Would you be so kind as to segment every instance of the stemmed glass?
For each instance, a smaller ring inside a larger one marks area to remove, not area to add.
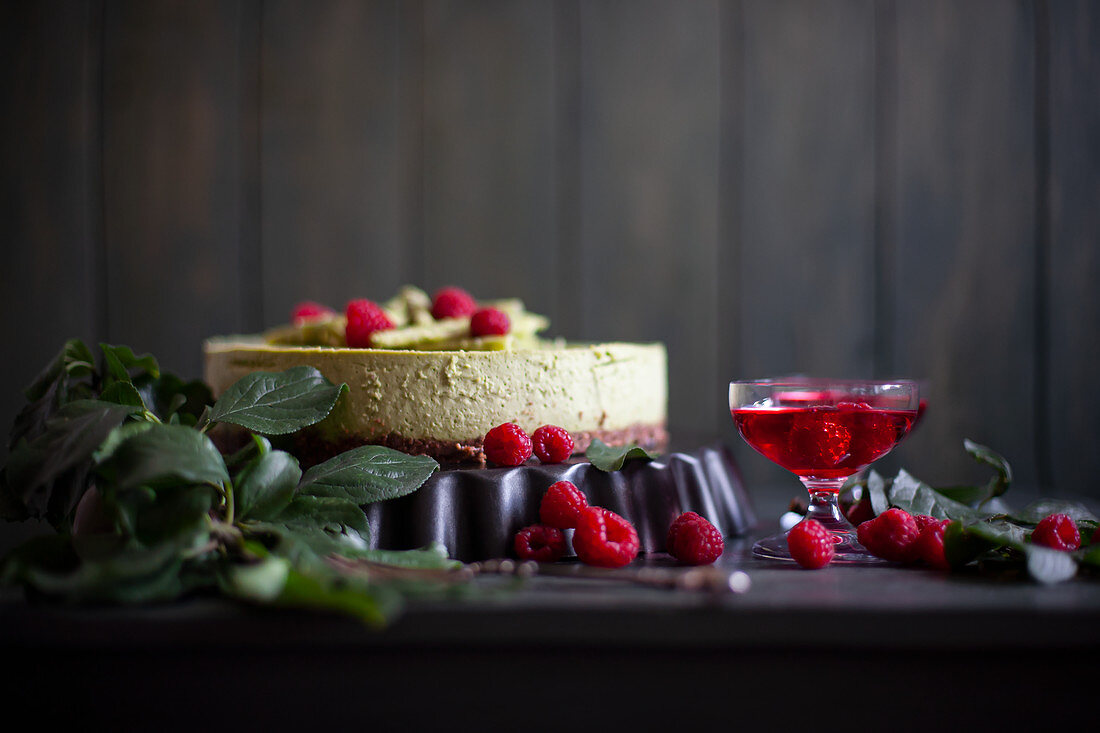
[[[730,382],[729,403],[732,417],[743,439],[758,452],[794,474],[801,480],[811,496],[806,518],[819,520],[834,536],[836,551],[833,562],[871,564],[879,561],[857,542],[855,530],[840,510],[837,497],[846,479],[886,454],[907,434],[917,417],[919,404],[919,384],[914,380],[854,381],[799,378],[790,380],[742,380]],[[752,554],[765,558],[791,560],[785,532],[756,542]]]

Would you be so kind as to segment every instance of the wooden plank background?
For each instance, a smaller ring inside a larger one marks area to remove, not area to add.
[[[10,2],[0,7],[0,91],[4,193],[0,206],[0,292],[8,351],[0,367],[0,419],[10,424],[23,385],[69,335],[131,344],[185,375],[199,375],[203,337],[277,324],[298,299],[384,298],[405,281],[431,289],[453,282],[484,296],[519,295],[553,319],[557,334],[579,338],[661,339],[670,346],[671,428],[683,436],[719,435],[736,446],[751,484],[789,480],[738,441],[723,403],[729,378],[791,373],[927,377],[931,392],[927,421],[889,460],[939,483],[981,476],[960,448],[967,436],[1008,454],[1021,482],[1055,493],[1097,495],[1099,391],[1092,388],[1100,318],[1100,6],[1087,0],[1040,0],[906,3],[893,0],[490,1],[430,0],[274,0]]]

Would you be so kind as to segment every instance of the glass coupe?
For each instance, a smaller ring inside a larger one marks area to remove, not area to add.
[[[810,379],[801,377],[787,380],[765,379],[730,382],[729,403],[731,414],[740,434],[756,451],[796,475],[808,490],[810,499],[806,518],[820,521],[834,536],[836,553],[833,562],[871,564],[879,561],[857,542],[855,529],[844,517],[837,500],[844,481],[887,453],[909,432],[917,418],[920,399],[918,382],[912,380],[870,381]],[[756,542],[752,554],[764,558],[791,560],[785,532]]]

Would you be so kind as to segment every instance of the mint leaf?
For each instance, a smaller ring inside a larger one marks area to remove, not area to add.
[[[222,456],[207,436],[193,429],[176,425],[153,424],[149,429],[130,436],[114,449],[113,455],[99,468],[101,474],[116,483],[119,490],[124,491],[146,485],[156,485],[166,483],[211,484],[218,486],[230,479]]]
[[[627,460],[638,459],[653,460],[655,456],[651,454],[636,444],[612,447],[607,445],[598,439],[593,439],[586,452],[586,457],[594,467],[605,472],[619,471]]]
[[[255,372],[245,376],[232,385],[216,402],[210,412],[209,421],[232,423],[263,434],[276,435],[291,433],[321,421],[330,413],[341,393],[347,389],[346,385],[334,386],[315,367],[299,366],[279,373]]]
[[[206,532],[206,519],[216,497],[212,487],[205,485],[163,486],[155,491],[132,491],[118,497],[119,509],[127,513],[127,523],[138,540],[147,546],[170,540],[181,540],[195,537]]]
[[[963,523],[956,521],[951,521],[946,527],[944,533],[944,549],[945,559],[952,568],[960,567],[975,559],[985,552],[996,547],[996,543],[968,531]]]
[[[278,557],[267,557],[256,563],[234,563],[227,568],[222,575],[222,587],[229,594],[242,599],[260,603],[272,602],[281,595],[285,587],[291,568],[289,561]]]
[[[236,512],[239,518],[271,519],[284,510],[290,503],[302,474],[297,459],[285,452],[276,450],[265,453],[243,470],[236,482],[234,494]]]
[[[438,462],[427,456],[412,456],[385,447],[367,445],[345,452],[306,471],[299,486],[299,493],[306,495],[346,499],[360,505],[403,496],[417,490],[438,467]]]
[[[372,626],[381,627],[386,623],[387,616],[395,612],[400,606],[400,596],[382,586],[350,581],[320,567],[310,568],[290,568],[283,589],[275,601],[278,605],[290,607],[332,611],[352,616]]]
[[[413,569],[453,569],[461,566],[460,562],[450,559],[445,548],[441,543],[436,542],[423,548],[412,550],[394,550],[374,549],[361,552],[356,555],[357,559],[365,560],[375,563]]]
[[[193,426],[206,407],[214,402],[207,384],[199,380],[185,382],[176,375],[169,373],[163,373],[152,388],[152,400],[155,405],[155,410],[165,422],[174,415],[179,415],[181,424]]]

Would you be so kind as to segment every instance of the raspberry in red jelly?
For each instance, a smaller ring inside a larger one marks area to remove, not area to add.
[[[617,568],[629,564],[637,555],[640,549],[640,542],[635,528],[624,518],[606,509],[598,507],[589,507],[581,511],[573,539],[573,546],[580,560],[586,564],[600,567]]]
[[[794,421],[790,433],[790,450],[807,458],[813,463],[828,467],[835,466],[848,457],[851,440],[851,433],[846,425],[839,419],[828,414],[821,409],[797,415]]]
[[[881,558],[896,562],[908,562],[915,558],[913,544],[919,533],[916,521],[909,513],[897,508],[891,508],[874,519],[863,523],[857,529],[857,540],[872,554]]]
[[[297,304],[294,308],[291,315],[291,320],[294,325],[300,325],[309,321],[324,318],[334,315],[334,311],[328,307],[313,301],[304,301]]]
[[[717,560],[724,551],[724,540],[720,531],[705,518],[694,512],[684,512],[671,524],[666,540],[666,550],[679,561],[692,565],[710,564]]]
[[[793,559],[801,566],[808,569],[821,569],[831,562],[835,554],[835,537],[819,521],[812,519],[807,519],[794,526],[787,534],[788,548]]]
[[[357,299],[349,302],[346,307],[346,314],[347,320],[345,338],[347,346],[353,348],[369,348],[371,344],[371,336],[375,331],[388,330],[394,328],[393,323],[382,308],[372,301],[365,299]]]
[[[944,535],[946,527],[950,524],[949,520],[933,520],[929,523],[925,523],[914,542],[913,549],[916,558],[922,560],[931,567],[942,570],[950,570],[950,565],[945,557],[944,542]]]
[[[514,423],[505,423],[490,430],[486,435],[483,442],[483,451],[487,459],[500,466],[517,466],[525,462],[532,454],[532,442],[523,429]]]
[[[574,448],[574,440],[568,431],[560,427],[552,425],[545,425],[536,429],[532,435],[533,451],[542,463],[562,463],[572,455]]]
[[[483,308],[475,312],[471,318],[470,332],[473,337],[496,335],[506,335],[510,330],[510,320],[506,314],[496,308]]]
[[[551,485],[541,500],[539,514],[540,520],[543,524],[562,529],[575,528],[578,524],[580,512],[589,506],[586,496],[572,483],[568,481],[560,481]]]
[[[1080,536],[1078,528],[1072,518],[1065,514],[1051,514],[1041,520],[1031,535],[1031,543],[1063,551],[1074,551],[1080,547]]]
[[[543,525],[532,525],[521,529],[514,537],[514,547],[517,557],[522,560],[532,560],[540,562],[555,562],[564,556],[566,549],[564,536],[560,529]]]
[[[477,303],[468,292],[458,287],[448,286],[441,289],[434,294],[431,312],[435,319],[466,317],[472,315],[477,309]]]

